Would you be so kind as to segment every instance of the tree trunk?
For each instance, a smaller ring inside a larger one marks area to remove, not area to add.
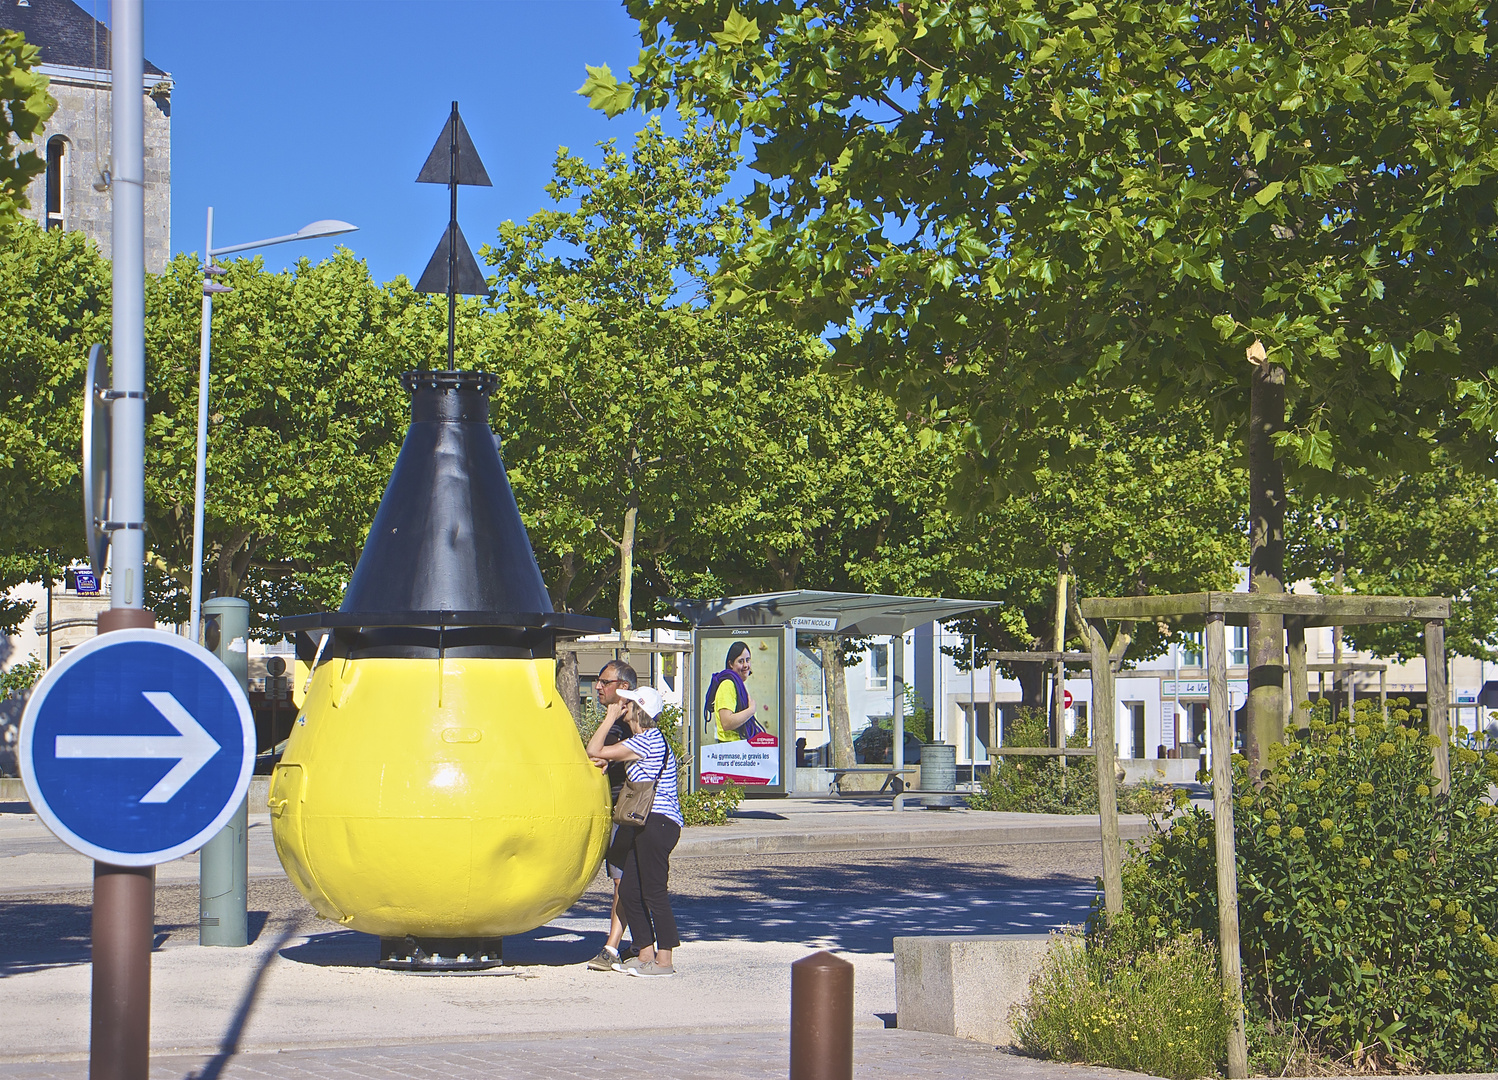
[[[1283,468],[1275,453],[1272,437],[1285,426],[1285,376],[1284,369],[1267,361],[1262,344],[1256,342],[1248,351],[1252,365],[1248,443],[1250,532],[1249,590],[1261,593],[1283,593],[1285,500]],[[1280,616],[1250,615],[1248,619],[1248,689],[1246,747],[1252,776],[1259,777],[1266,766],[1267,748],[1284,737],[1284,670],[1285,644],[1283,620]]]
[[[559,694],[575,720],[578,719],[580,706],[578,657],[575,650],[558,650],[555,674],[555,684]]]
[[[843,662],[841,640],[834,636],[819,636],[817,640],[822,658],[822,669],[828,704],[832,755],[831,768],[849,768],[855,763],[851,732],[845,668]]]
[[[1035,663],[1015,663],[1011,668],[1021,688],[1021,705],[1028,708],[1044,711],[1047,705],[1048,666],[1042,662]]]
[[[633,630],[631,613],[632,603],[632,581],[634,565],[633,561],[636,528],[638,516],[638,506],[632,504],[626,511],[620,539],[620,568],[618,606],[619,634],[622,641],[626,642],[631,638]]]

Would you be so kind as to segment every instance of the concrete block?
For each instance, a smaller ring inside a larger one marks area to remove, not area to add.
[[[995,1046],[1013,1045],[1017,1041],[1010,1019],[1011,1010],[1024,999],[1030,982],[1054,940],[1049,934],[894,937],[897,1025],[901,1030],[917,1030],[986,1042]]]

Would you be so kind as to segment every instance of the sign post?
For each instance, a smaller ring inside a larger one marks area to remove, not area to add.
[[[99,617],[101,635],[73,649],[46,672],[28,703],[19,729],[18,758],[27,794],[39,817],[60,840],[96,861],[93,921],[93,982],[90,1080],[144,1080],[148,1069],[151,944],[154,931],[154,866],[197,850],[231,818],[247,793],[255,749],[255,731],[247,698],[231,673],[210,653],[178,636],[149,628],[150,612],[115,608]]]

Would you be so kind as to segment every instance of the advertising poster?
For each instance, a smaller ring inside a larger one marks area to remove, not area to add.
[[[699,636],[694,670],[701,673],[698,683],[700,716],[699,745],[699,780],[702,785],[776,786],[782,784],[780,740],[785,732],[781,688],[783,634],[776,628],[769,631]]]

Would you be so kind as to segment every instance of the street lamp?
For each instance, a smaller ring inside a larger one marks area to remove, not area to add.
[[[213,257],[289,242],[327,237],[357,231],[357,227],[342,221],[329,219],[314,221],[292,234],[214,249],[212,245],[213,223],[213,207],[207,209],[207,222],[201,331],[195,479],[195,500],[190,607],[190,639],[198,641],[200,627],[207,432],[212,295],[233,290],[210,279],[227,272],[214,264]]]

